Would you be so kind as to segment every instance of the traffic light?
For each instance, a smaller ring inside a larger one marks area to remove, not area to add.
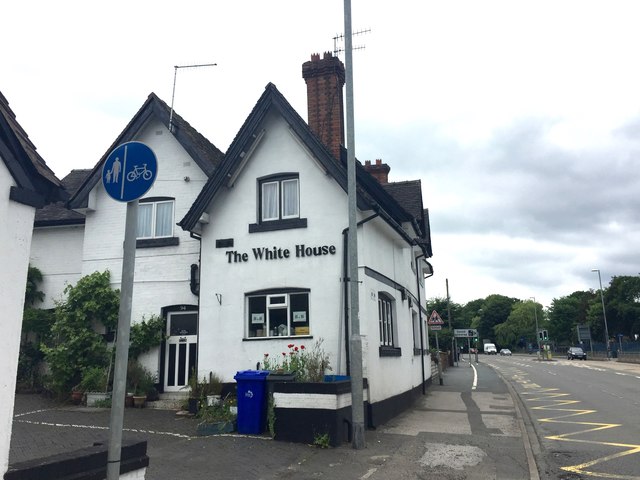
[[[546,341],[548,341],[548,332],[547,330],[543,330],[542,332],[543,336],[543,340]]]
[[[543,331],[538,331],[538,341],[541,342],[544,340],[543,333]]]

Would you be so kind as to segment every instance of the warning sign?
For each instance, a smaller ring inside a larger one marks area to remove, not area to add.
[[[428,325],[442,325],[445,323],[444,322],[438,313],[434,310],[431,315],[428,321],[427,322]]]

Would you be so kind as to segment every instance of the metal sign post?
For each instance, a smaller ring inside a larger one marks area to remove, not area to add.
[[[129,142],[115,148],[107,158],[103,167],[102,178],[104,190],[114,199],[121,202],[127,202],[119,314],[116,341],[116,354],[110,418],[110,433],[107,462],[107,480],[117,480],[120,475],[124,402],[126,391],[126,379],[130,334],[131,313],[134,276],[137,227],[138,199],[146,193],[154,183],[157,173],[157,162],[154,152],[147,146],[139,142]]]

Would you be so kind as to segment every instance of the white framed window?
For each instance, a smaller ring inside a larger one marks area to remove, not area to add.
[[[141,200],[138,206],[137,235],[137,239],[145,239],[173,237],[174,215],[174,199],[163,199],[155,201],[147,201]]]
[[[394,301],[392,297],[383,292],[378,292],[378,299],[379,321],[380,346],[394,347],[394,331],[395,327],[394,322]]]
[[[414,354],[419,354],[421,350],[422,346],[421,341],[420,322],[418,314],[416,311],[412,310],[411,312],[412,318],[414,349]]]
[[[284,289],[250,293],[246,295],[246,334],[247,338],[262,337],[275,337],[309,335],[310,320],[309,315],[309,289]]]
[[[271,177],[260,182],[260,221],[264,222],[288,219],[299,218],[300,214],[299,209],[299,180],[297,175],[284,175],[281,177]]]

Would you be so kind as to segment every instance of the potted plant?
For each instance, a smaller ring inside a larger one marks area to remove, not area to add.
[[[202,436],[212,435],[233,432],[236,427],[236,415],[231,412],[230,405],[225,397],[225,400],[215,405],[205,405],[200,408],[197,416],[201,421],[198,423],[196,431],[197,435]]]
[[[184,388],[189,388],[188,409],[189,413],[195,415],[199,412],[200,403],[204,403],[205,398],[204,395],[204,388],[203,384],[199,383],[196,370],[193,369],[189,378],[187,384]]]
[[[147,399],[148,392],[154,387],[155,377],[143,366],[135,360],[131,360],[128,364],[127,378],[129,385],[129,389],[133,394],[133,406],[139,408],[143,407]]]
[[[203,381],[203,393],[207,399],[207,405],[210,406],[221,403],[221,394],[223,385],[222,378],[216,374],[210,371],[208,381]]]
[[[107,393],[108,385],[108,372],[105,367],[96,366],[92,367],[88,367],[82,371],[82,378],[79,387],[86,393],[87,399],[87,406],[95,406],[96,402],[106,400],[111,395]]]
[[[73,387],[72,386],[71,398],[72,402],[76,405],[80,404],[81,403],[84,396],[84,391],[81,386],[82,385],[78,384]]]

